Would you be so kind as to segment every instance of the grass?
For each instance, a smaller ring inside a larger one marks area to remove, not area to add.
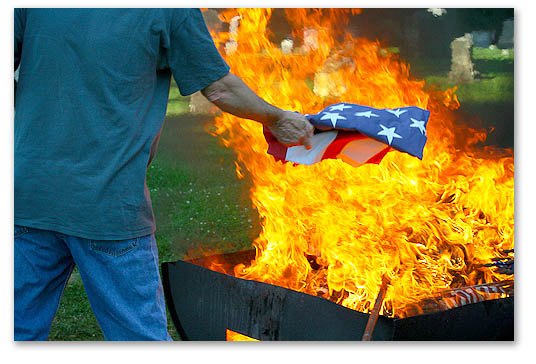
[[[147,182],[151,193],[158,228],[156,236],[158,242],[169,242],[161,248],[161,258],[166,261],[179,259],[189,252],[201,249],[211,249],[216,246],[223,252],[241,250],[251,244],[252,230],[257,220],[247,196],[247,182],[238,180],[234,174],[234,165],[224,149],[220,152],[208,143],[198,157],[204,161],[190,164],[172,158],[164,153],[153,161],[149,169]]]
[[[436,87],[443,89],[457,87],[456,94],[461,105],[459,111],[460,117],[465,123],[469,122],[471,126],[488,130],[486,144],[503,147],[514,148],[514,96],[515,92],[514,83],[514,56],[512,48],[507,50],[473,47],[472,54],[473,69],[478,72],[473,82],[456,84],[448,80],[448,72],[440,72],[424,75],[427,87]]]
[[[157,227],[156,238],[159,249],[160,262],[180,260],[189,252],[217,248],[222,252],[238,251],[249,247],[253,238],[259,234],[258,217],[248,198],[248,190],[252,183],[246,178],[240,180],[236,178],[234,162],[235,158],[234,152],[221,146],[216,139],[205,132],[205,125],[211,121],[211,116],[189,113],[189,98],[180,95],[174,83],[170,93],[167,115],[157,155],[147,172],[147,183],[150,190]],[[480,72],[480,80],[470,84],[459,84],[457,92],[463,111],[479,115],[496,127],[499,132],[498,142],[513,145],[513,102],[514,92],[513,69],[513,53],[499,50],[473,48],[474,68]],[[92,312],[79,275],[76,269],[67,285],[48,340],[64,340],[82,341],[103,340],[103,336]],[[424,76],[427,84],[442,88],[452,87],[445,73],[431,73]],[[174,340],[180,339],[168,314],[168,329]],[[419,69],[431,69],[430,65],[422,64]]]
[[[185,113],[189,111],[189,97],[185,97],[181,96],[178,88],[175,82],[173,82],[169,94],[168,101],[168,105],[166,113],[166,117],[179,115]]]
[[[476,60],[482,60],[497,61],[495,60],[504,61],[514,61],[514,54],[513,49],[501,49],[493,47],[493,48],[474,47],[472,50],[472,58]]]
[[[104,337],[90,307],[88,299],[85,293],[81,279],[77,270],[75,269],[68,284],[66,285],[62,299],[56,316],[54,320],[48,340],[55,341],[77,341],[82,340],[86,341],[93,340],[104,340]]]
[[[505,74],[489,74],[482,75],[489,78],[467,84],[460,84],[449,81],[446,76],[430,76],[425,78],[427,85],[433,85],[438,86],[443,89],[448,88],[457,87],[456,94],[461,104],[465,104],[471,102],[513,102],[514,98],[514,81],[511,75]]]
[[[465,83],[459,84],[449,81],[447,74],[436,74],[428,75],[425,79],[427,85],[433,85],[442,88],[449,88],[457,86],[457,91],[456,93],[461,104],[470,103],[492,103],[513,102],[514,98],[514,79],[513,75],[514,67],[513,63],[514,59],[513,50],[492,49],[475,47],[472,53],[472,59],[474,66],[474,70],[478,71],[475,82],[469,83]]]

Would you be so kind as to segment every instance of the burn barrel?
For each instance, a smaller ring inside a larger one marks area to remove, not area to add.
[[[262,341],[361,341],[370,314],[358,312],[324,299],[270,284],[238,278],[211,270],[190,262],[180,260],[161,264],[166,301],[174,324],[182,340],[207,341],[226,340],[226,331],[230,330]],[[475,303],[438,312],[398,319],[379,316],[371,340],[384,341],[390,340],[403,341],[459,341],[514,340],[514,296]],[[235,254],[235,260],[250,253]]]

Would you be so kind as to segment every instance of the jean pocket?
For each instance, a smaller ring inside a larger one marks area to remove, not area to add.
[[[28,232],[28,228],[24,226],[16,225],[14,225],[14,237],[16,238],[21,236]]]
[[[114,257],[118,257],[127,253],[135,249],[138,244],[140,238],[133,238],[135,239],[119,240],[102,240],[98,241],[92,240],[90,242],[90,246],[91,250],[109,255]]]

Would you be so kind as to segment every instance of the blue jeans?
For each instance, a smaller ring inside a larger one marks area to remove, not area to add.
[[[119,241],[99,241],[80,238],[51,231],[37,229],[16,225],[14,229],[14,340],[46,340],[64,289],[76,263],[80,273],[90,304],[106,340],[172,340],[167,331],[167,319],[162,286],[160,278],[157,248],[154,235]]]

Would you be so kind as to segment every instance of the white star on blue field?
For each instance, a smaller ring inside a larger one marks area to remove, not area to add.
[[[348,108],[352,108],[352,106],[347,106],[344,104],[339,104],[331,106],[329,110],[332,111],[336,111],[336,110],[340,111],[344,111],[344,109]]]
[[[357,116],[361,116],[369,118],[372,117],[378,117],[380,116],[371,112],[373,111],[367,111],[365,112],[358,112],[353,115]]]
[[[410,118],[412,122],[409,126],[413,128],[417,128],[421,131],[422,135],[426,135],[426,129],[424,125],[425,121],[423,120],[417,120],[413,118]]]
[[[346,120],[346,117],[344,117],[339,115],[341,114],[337,113],[324,112],[324,115],[322,116],[320,120],[330,120],[334,128],[336,127],[337,120]]]
[[[384,130],[382,130],[376,134],[379,135],[383,135],[387,137],[389,145],[391,145],[393,138],[401,138],[403,137],[396,133],[395,134],[396,128],[397,127],[388,128],[381,124],[378,125]]]
[[[400,115],[408,111],[406,110],[400,110],[400,108],[399,108],[395,110],[387,109],[384,110],[396,116],[398,117],[396,118],[400,118]]]

